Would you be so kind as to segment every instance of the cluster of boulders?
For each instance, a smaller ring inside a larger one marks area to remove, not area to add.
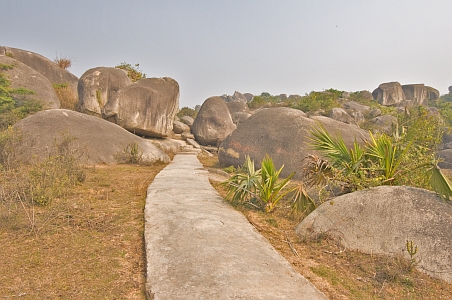
[[[46,58],[34,53],[9,47],[0,47],[0,63],[3,71],[10,79],[13,88],[23,87],[36,93],[20,96],[41,101],[47,110],[39,112],[20,121],[13,126],[28,135],[27,147],[21,147],[29,155],[45,156],[57,138],[66,133],[77,141],[86,153],[86,160],[91,164],[103,163],[112,164],[117,162],[117,156],[128,145],[137,144],[144,162],[169,161],[168,152],[176,153],[183,143],[170,138],[177,135],[195,145],[213,146],[217,149],[220,163],[226,166],[243,164],[247,154],[257,165],[268,154],[278,168],[284,165],[282,176],[302,170],[305,157],[309,154],[318,154],[309,147],[310,131],[316,126],[323,126],[330,134],[342,136],[348,148],[355,142],[364,143],[369,137],[369,133],[358,126],[366,120],[371,122],[381,130],[389,130],[396,124],[397,119],[371,107],[349,100],[350,94],[344,92],[340,101],[342,106],[331,110],[328,116],[312,113],[308,115],[302,111],[285,107],[267,108],[250,111],[247,103],[253,99],[253,94],[236,92],[231,96],[226,95],[208,98],[202,105],[196,107],[197,115],[194,119],[188,116],[176,117],[179,104],[179,85],[173,78],[150,78],[132,82],[125,71],[117,68],[98,67],[88,70],[79,79]],[[452,282],[451,222],[452,206],[439,200],[438,196],[431,192],[407,187],[381,187],[337,197],[333,202],[324,203],[305,219],[296,229],[301,238],[315,237],[326,233],[337,240],[343,249],[357,249],[364,252],[401,255],[408,255],[405,248],[406,241],[412,241],[419,248],[418,263],[422,269],[433,276]],[[396,82],[382,84],[371,93],[367,91],[359,91],[360,97],[376,101],[381,104],[395,106],[403,110],[415,105],[425,105],[428,100],[436,100],[440,96],[438,91],[422,84],[402,85]],[[60,103],[53,88],[54,84],[65,84],[73,93],[77,93],[81,112],[59,109]],[[452,168],[452,134],[446,134],[443,139],[443,150],[438,154],[446,160],[442,166]],[[281,102],[302,96],[280,94]],[[154,139],[144,139],[139,136],[143,136]]]
[[[174,79],[166,77],[164,78],[145,78],[132,83],[126,71],[117,68],[99,67],[86,71],[81,77],[78,82],[78,88],[79,100],[82,112],[99,116],[116,124],[136,134],[149,137],[166,137],[170,135],[173,129],[173,121],[179,107],[179,85]]]

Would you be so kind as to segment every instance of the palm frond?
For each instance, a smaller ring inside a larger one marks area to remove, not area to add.
[[[450,201],[450,196],[452,196],[452,186],[449,180],[442,174],[441,170],[436,164],[432,164],[432,166],[427,172],[430,177],[430,184],[434,191],[440,196],[442,200],[446,200]]]

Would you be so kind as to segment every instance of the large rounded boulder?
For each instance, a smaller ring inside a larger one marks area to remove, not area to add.
[[[309,149],[309,145],[311,136],[310,132],[316,125],[317,127],[320,122],[331,135],[341,135],[348,147],[352,147],[353,143],[355,139],[359,142],[369,138],[368,133],[355,126],[337,121],[330,118],[318,116],[314,117],[315,119],[308,118],[304,112],[294,109],[281,107],[283,108],[268,108],[259,110],[246,120],[234,131],[229,136],[225,138],[219,149],[218,159],[221,164],[225,166],[241,166],[245,161],[245,156],[249,155],[251,159],[255,161],[257,167],[260,167],[260,163],[267,154],[273,159],[276,167],[285,166],[282,172],[282,176],[286,176],[293,172],[297,172],[298,178],[301,174],[305,157],[310,153],[319,154]]]
[[[452,206],[450,202],[444,203],[435,193],[421,189],[403,186],[380,186],[380,187],[364,190],[340,196],[322,204],[296,227],[296,233],[302,238],[308,238],[326,234],[340,242],[343,248],[356,250],[368,253],[391,255],[397,256],[402,255],[410,259],[406,246],[407,241],[412,241],[418,248],[418,252],[415,258],[418,263],[418,268],[434,277],[438,277],[452,283]]]
[[[179,107],[179,85],[174,79],[167,77],[162,78],[148,78],[142,79],[123,88],[119,92],[117,100],[117,114],[110,114],[116,124],[134,133],[145,136],[152,137],[165,137],[171,135],[173,128],[173,121]]]
[[[77,88],[78,78],[71,73],[55,64],[54,62],[43,56],[39,54],[24,50],[15,48],[8,47],[2,46],[4,47],[0,47],[0,55],[8,55],[17,60],[30,67],[38,72],[48,79],[52,84],[67,84],[73,93],[76,94],[77,92]]]
[[[397,104],[406,100],[404,92],[400,83],[398,82],[391,82],[387,83],[379,84],[379,87],[372,92],[373,97],[379,104],[387,106],[393,105]]]
[[[126,71],[117,68],[105,67],[97,67],[86,71],[80,78],[78,82],[78,87],[79,103],[81,110],[81,112],[98,116],[104,115],[102,116],[107,119],[117,113],[117,100],[120,89],[132,83]]]
[[[115,164],[118,162],[117,155],[124,151],[130,145],[137,144],[139,150],[142,154],[143,162],[150,163],[158,161],[169,162],[169,156],[155,146],[149,141],[141,138],[114,124],[100,118],[68,110],[58,109],[40,111],[18,122],[14,126],[27,136],[26,141],[31,145],[25,149],[31,154],[40,157],[44,157],[55,142],[62,134],[67,134],[68,136],[76,139],[76,143],[86,151],[85,157],[90,164]]]
[[[202,145],[209,145],[216,146],[220,144],[232,131],[236,129],[236,126],[233,122],[227,105],[221,97],[214,96],[206,99],[196,117],[192,127],[192,132],[196,140]]]
[[[29,100],[39,101],[45,109],[56,108],[60,108],[60,102],[51,82],[39,72],[24,64],[8,56],[0,55],[0,64],[7,66],[0,70],[0,73],[6,74],[6,78],[11,81],[11,87],[15,89],[20,88],[24,88],[34,93],[31,94],[13,95],[13,98],[18,102]]]

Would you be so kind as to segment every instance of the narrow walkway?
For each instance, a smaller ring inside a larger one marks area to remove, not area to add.
[[[227,204],[210,184],[208,180],[208,173],[199,162],[195,153],[182,153],[175,156],[172,162],[157,175],[152,184],[148,187],[145,211],[145,238],[147,261],[147,280],[146,285],[149,299],[159,300],[164,299],[172,300],[177,299],[193,300],[208,299],[216,300],[223,299],[327,299],[320,291],[293,269],[289,263],[259,234],[243,215]]]

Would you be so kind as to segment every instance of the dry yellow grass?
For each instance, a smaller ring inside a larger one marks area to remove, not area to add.
[[[144,225],[143,212],[147,187],[164,165],[148,166],[116,165],[118,166],[100,166],[88,170],[86,182],[78,187],[67,197],[55,201],[46,207],[36,207],[27,211],[34,217],[36,233],[30,231],[30,223],[25,214],[24,209],[19,206],[2,206],[0,213],[0,253],[2,260],[0,267],[0,294],[6,298],[39,299],[144,299],[145,283],[145,259],[143,239]]]

